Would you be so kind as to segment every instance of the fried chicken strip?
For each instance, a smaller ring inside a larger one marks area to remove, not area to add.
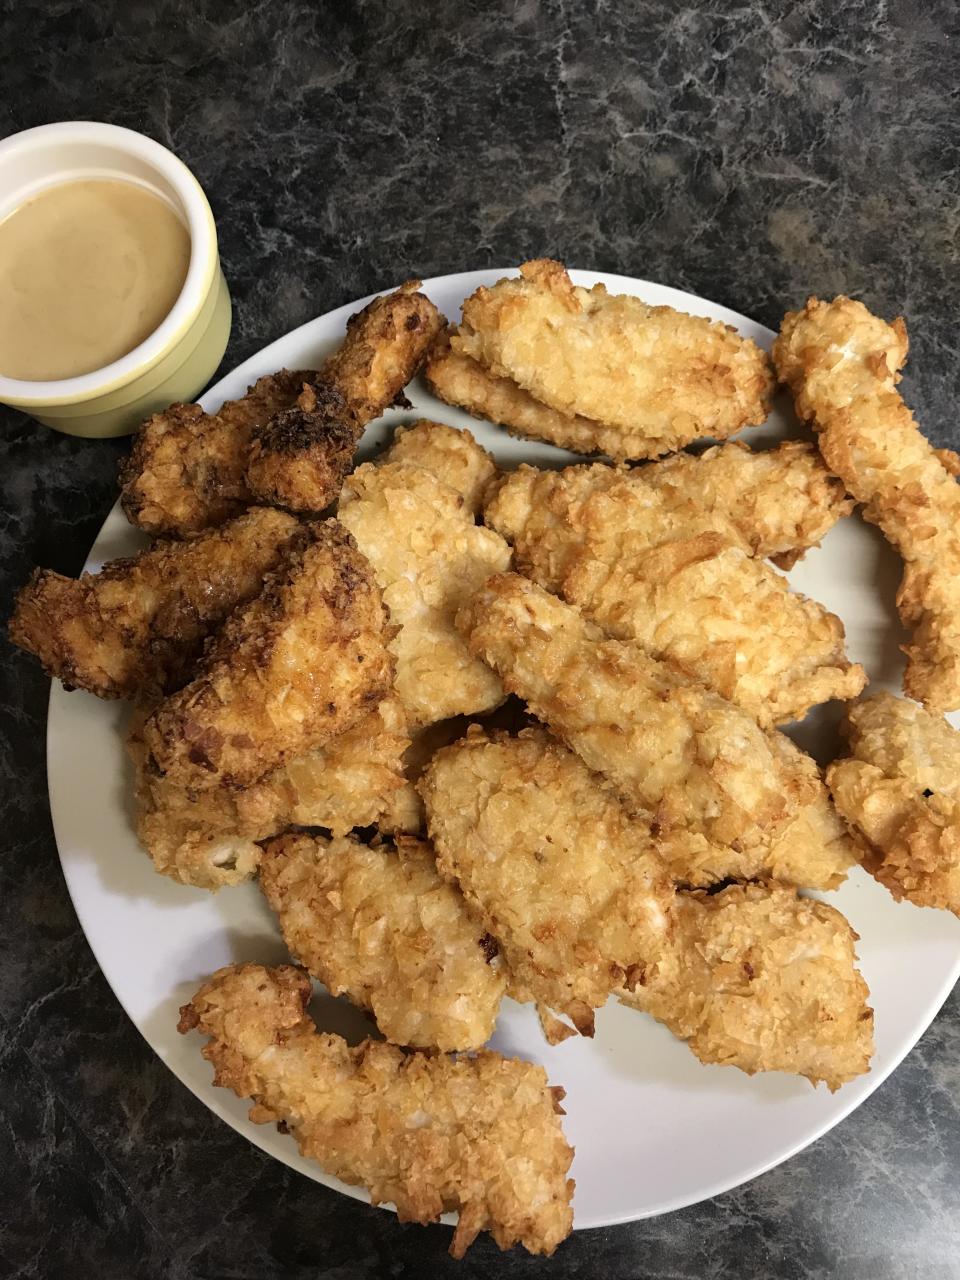
[[[312,991],[308,977],[296,967],[247,964],[220,969],[181,1010],[179,1031],[199,1030],[211,1038],[202,1053],[214,1066],[216,1083],[254,1101],[249,1117],[257,1124],[278,1121],[288,1125],[302,1154],[347,1183],[368,1187],[373,1204],[392,1200],[401,1221],[432,1222],[447,1210],[460,1214],[450,1252],[460,1258],[481,1230],[489,1230],[501,1249],[520,1242],[532,1253],[550,1254],[571,1230],[573,1182],[566,1178],[573,1154],[562,1133],[559,1120],[561,1089],[550,1089],[541,1067],[488,1052],[461,1058],[412,1053],[369,1040],[353,1049],[339,1036],[319,1033],[305,1009]]]
[[[495,575],[457,617],[471,650],[493,666],[509,691],[525,699],[531,711],[584,760],[589,767],[608,778],[630,810],[649,814],[661,834],[687,830],[733,852],[728,868],[711,862],[711,879],[743,873],[745,862],[754,874],[771,874],[767,851],[786,825],[810,805],[824,803],[825,795],[816,765],[782,734],[762,730],[740,709],[650,657],[633,644],[609,640],[574,609],[518,575]],[[831,881],[845,869],[835,865],[828,868]]]
[[[906,562],[897,602],[901,620],[914,634],[906,649],[905,692],[936,711],[960,710],[960,485],[960,457],[951,451],[932,448],[896,389],[909,346],[902,318],[889,325],[873,315],[859,302],[842,296],[827,304],[811,297],[803,310],[786,315],[774,348],[777,371],[793,392],[798,415],[813,424],[823,457],[858,502],[864,503],[864,517],[878,525]]]
[[[907,900],[918,906],[942,908],[960,916],[960,734],[947,720],[907,700],[880,692],[849,709],[845,731],[849,739],[850,757],[833,762],[826,775],[838,810],[865,847],[864,867],[899,900]]]
[[[385,463],[402,462],[423,467],[461,495],[466,511],[475,516],[480,512],[486,492],[499,473],[492,455],[480,446],[470,432],[426,420],[419,420],[411,426],[398,428],[389,447],[380,460]]]
[[[623,1002],[652,1014],[686,1042],[701,1062],[736,1066],[751,1075],[759,1071],[782,1071],[803,1076],[815,1084],[824,1081],[832,1092],[868,1070],[873,1051],[873,1011],[866,1005],[869,989],[855,966],[857,936],[838,910],[800,896],[786,885],[734,885],[717,893],[678,893],[672,912],[673,927],[668,947],[638,978],[632,992],[621,992]]]
[[[455,881],[487,931],[497,940],[510,973],[511,994],[567,1016],[583,1035],[593,1035],[594,1011],[638,967],[660,952],[673,888],[658,855],[647,823],[631,819],[607,786],[575,755],[540,728],[524,730],[517,738],[472,727],[465,738],[436,753],[419,783],[441,874]]]
[[[581,416],[561,413],[541,403],[509,378],[495,376],[469,356],[454,352],[450,346],[455,329],[443,332],[431,348],[424,372],[427,383],[438,398],[477,417],[502,425],[511,435],[542,440],[568,450],[584,454],[602,453],[618,461],[654,457],[668,451],[670,446],[650,438],[643,432],[611,427]]]
[[[372,825],[400,805],[397,797],[412,789],[404,774],[404,754],[409,744],[404,713],[398,700],[392,695],[350,729],[319,747],[291,760],[250,787],[239,789],[224,785],[197,792],[158,774],[150,765],[141,730],[149,708],[135,715],[127,746],[135,766],[136,833],[160,873],[184,884],[211,890],[240,883],[255,874],[262,856],[259,842],[292,826],[323,827],[337,837],[356,827]]]
[[[414,727],[460,714],[471,714],[495,707],[504,697],[501,683],[484,663],[471,656],[454,625],[455,612],[492,572],[508,567],[511,550],[495,532],[476,525],[460,494],[425,468],[404,462],[364,465],[347,478],[340,500],[339,517],[371,564],[392,621],[400,630],[388,645],[397,663],[396,689]]]
[[[419,368],[444,322],[433,303],[419,291],[420,282],[413,279],[391,294],[378,297],[348,320],[344,343],[323,365],[315,388],[306,388],[297,410],[284,414],[254,431],[246,477],[252,492],[261,500],[302,512],[320,512],[336,497],[366,423],[380,416],[396,399]]]
[[[784,566],[794,563],[853,508],[840,482],[831,475],[813,445],[789,440],[770,450],[758,451],[736,442],[714,447],[699,456],[681,453],[662,461],[627,470],[602,464],[572,466],[559,471],[541,471],[523,464],[488,492],[484,520],[514,546],[519,568],[549,589],[559,591],[572,565],[582,556],[613,564],[645,553],[668,542],[710,532],[723,534],[753,557],[774,557]]]
[[[475,359],[496,377],[509,378],[545,405],[565,415],[593,419],[609,429],[632,434],[643,434],[659,452],[669,452],[705,435],[723,438],[746,426],[765,421],[774,384],[768,356],[751,341],[741,338],[731,327],[663,307],[652,307],[631,296],[609,294],[601,284],[590,290],[574,287],[562,264],[542,259],[522,264],[519,277],[503,279],[490,289],[481,287],[464,302],[461,329],[451,337],[452,352]]]
[[[145,723],[143,734],[152,767],[175,783],[199,791],[223,784],[234,787],[249,786],[274,769],[348,729],[383,700],[391,688],[393,662],[385,647],[387,628],[384,608],[369,566],[344,528],[334,520],[303,526],[279,567],[267,576],[262,595],[230,616],[206,654],[195,680],[160,704]]]
[[[254,598],[262,588],[264,574],[275,568],[300,526],[294,518],[278,511],[257,508],[189,542],[162,541],[135,557],[111,561],[100,572],[73,579],[38,568],[18,596],[9,631],[13,642],[38,657],[46,672],[71,688],[82,688],[103,698],[130,698],[144,692],[152,694],[174,688],[188,678],[206,639],[235,607]]]
[[[266,844],[260,869],[260,885],[279,922],[289,953],[335,995],[346,994],[355,1005],[371,1011],[383,1036],[395,1044],[446,1051],[479,1049],[491,1036],[506,982],[502,966],[489,950],[496,947],[470,915],[458,890],[440,878],[431,846],[413,837],[399,837],[394,848],[382,844],[374,848],[348,837],[333,840],[290,833]]]
[[[217,412],[208,415],[196,404],[176,404],[148,419],[139,429],[130,454],[120,465],[121,505],[129,521],[149,533],[188,537],[242,513],[254,501],[245,476],[252,429],[293,407],[305,384],[316,380],[314,371],[283,371],[260,378],[241,399],[225,402]]]

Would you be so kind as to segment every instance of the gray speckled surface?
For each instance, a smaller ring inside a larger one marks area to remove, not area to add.
[[[196,172],[213,202],[237,312],[225,369],[308,317],[404,278],[555,254],[575,265],[644,276],[696,291],[773,325],[809,292],[853,292],[884,314],[906,313],[914,351],[904,389],[936,443],[959,445],[957,333],[959,16],[953,3],[622,4],[527,0],[494,5],[351,3],[99,3],[30,0],[0,7],[6,62],[0,132],[65,118],[99,118],[141,129],[174,148]],[[666,1218],[577,1235],[547,1264],[479,1243],[460,1267],[446,1260],[447,1231],[412,1227],[320,1188],[268,1159],[208,1113],[154,1057],[116,1004],[79,930],[60,877],[46,801],[43,747],[47,683],[27,658],[5,649],[0,674],[3,831],[0,997],[0,1275],[229,1280],[478,1275],[636,1278],[868,1277],[872,1280],[960,1276],[960,1005],[954,996],[908,1060],[862,1109],[811,1149],[745,1188]],[[122,444],[72,441],[2,410],[0,556],[5,602],[34,562],[75,573],[115,495],[114,469]]]

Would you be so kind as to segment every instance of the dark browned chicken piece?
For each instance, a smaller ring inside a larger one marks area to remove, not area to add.
[[[349,319],[344,343],[325,363],[314,387],[305,387],[296,409],[285,412],[255,431],[247,472],[247,483],[257,499],[301,512],[321,512],[337,495],[364,427],[388,408],[419,369],[444,320],[432,302],[418,290],[420,282],[413,279],[389,295],[377,298]]]
[[[199,791],[222,784],[238,787],[250,786],[269,771],[342,733],[380,703],[392,686],[393,662],[385,647],[386,613],[369,565],[343,527],[334,520],[303,526],[278,568],[268,575],[261,596],[232,614],[205,655],[195,680],[159,705],[144,724],[143,739],[156,770],[172,781]]]
[[[241,399],[226,402],[213,414],[206,414],[198,404],[176,404],[148,419],[137,432],[130,455],[120,463],[121,505],[129,520],[149,533],[188,537],[239,514],[254,501],[245,476],[252,430],[294,405],[305,384],[317,378],[315,372],[285,370],[260,378]]]
[[[275,567],[300,526],[294,517],[268,508],[254,508],[243,515],[188,542],[164,540],[135,557],[112,561],[100,572],[73,579],[39,568],[19,594],[9,628],[12,641],[38,658],[49,676],[60,678],[68,688],[82,688],[105,699],[168,692],[187,680],[206,639],[235,607],[252,599],[262,590],[264,575]]]

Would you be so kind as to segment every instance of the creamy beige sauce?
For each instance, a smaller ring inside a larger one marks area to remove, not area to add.
[[[43,191],[0,222],[0,373],[10,378],[49,381],[92,372],[125,355],[147,338],[167,316],[182,289],[190,258],[190,233],[170,207],[150,191],[122,181],[94,179],[64,183]]]

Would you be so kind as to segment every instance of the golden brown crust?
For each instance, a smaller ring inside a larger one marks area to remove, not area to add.
[[[283,370],[260,378],[241,399],[226,402],[210,416],[196,404],[176,404],[146,420],[135,436],[131,453],[120,465],[121,505],[129,521],[150,533],[186,537],[240,514],[253,500],[245,476],[250,437],[253,429],[294,404],[305,383],[316,378],[315,372]]]
[[[344,343],[324,364],[320,379],[341,394],[361,427],[384,412],[418,371],[430,346],[443,326],[443,318],[430,300],[419,291],[421,281],[411,279],[393,293],[375,299],[348,319]]]
[[[249,1116],[257,1123],[284,1121],[302,1153],[345,1182],[368,1187],[373,1203],[393,1201],[401,1221],[432,1222],[447,1210],[460,1214],[450,1253],[461,1258],[480,1230],[489,1230],[501,1249],[520,1242],[531,1252],[549,1255],[571,1230],[573,1182],[565,1177],[574,1154],[562,1135],[558,1113],[562,1090],[550,1089],[542,1068],[490,1052],[459,1058],[404,1052],[394,1046],[367,1041],[353,1049],[340,1037],[319,1033],[305,1011],[311,992],[309,979],[300,969],[246,964],[219,970],[181,1010],[179,1031],[198,1030],[212,1038],[202,1052],[215,1068],[215,1083],[255,1101]]]
[[[916,905],[946,909],[960,916],[960,733],[944,719],[907,700],[883,692],[867,699],[849,709],[845,730],[851,755],[830,765],[826,775],[838,810],[865,847],[864,866],[898,901],[906,899]]]
[[[76,580],[39,568],[19,594],[10,624],[10,639],[38,657],[48,675],[62,679],[67,688],[82,688],[103,698],[127,698],[171,690],[186,681],[205,640],[235,607],[254,598],[262,588],[264,574],[275,568],[299,526],[294,518],[277,511],[257,508],[188,542],[162,540],[136,557],[109,562],[98,574],[84,574]]]
[[[214,890],[241,882],[254,874],[262,858],[259,842],[292,826],[323,827],[337,837],[356,827],[370,826],[398,808],[397,796],[411,789],[404,775],[404,754],[409,744],[404,713],[398,700],[392,694],[374,711],[325,744],[291,760],[248,788],[239,789],[222,785],[198,792],[168,780],[150,767],[141,727],[150,709],[137,709],[127,742],[135,767],[136,832],[158,871],[185,885]]]
[[[484,929],[471,918],[459,890],[439,877],[431,846],[412,837],[399,837],[394,848],[383,843],[373,848],[350,837],[332,840],[290,833],[266,844],[260,868],[260,886],[279,923],[290,954],[335,995],[346,994],[354,1004],[371,1011],[382,1034],[392,1043],[444,1051],[478,1049],[490,1038],[505,986],[503,967],[484,944]]]
[[[501,683],[484,663],[471,656],[454,625],[456,610],[490,573],[508,566],[511,551],[497,534],[476,524],[459,493],[423,467],[403,461],[361,465],[345,482],[339,505],[339,517],[371,564],[393,624],[400,628],[388,645],[397,662],[396,690],[415,728],[459,714],[472,714],[491,709],[504,699]]]
[[[783,1071],[801,1075],[815,1084],[823,1080],[831,1091],[868,1070],[873,1050],[873,1013],[866,1004],[868,987],[855,967],[855,934],[841,914],[827,905],[799,897],[793,888],[772,884],[732,886],[714,894],[681,892],[675,901],[669,947],[636,978],[633,988],[620,993],[625,1003],[654,1015],[685,1041],[702,1062],[736,1066],[751,1075],[758,1071]]]
[[[905,691],[934,710],[960,710],[960,488],[956,480],[958,460],[947,451],[932,448],[896,389],[909,344],[902,318],[889,326],[857,301],[841,296],[828,303],[811,298],[802,310],[786,315],[773,351],[780,376],[792,389],[798,414],[813,423],[823,457],[857,501],[864,503],[864,517],[879,525],[906,563],[897,603],[904,625],[915,633],[906,649]]]
[[[662,838],[688,832],[716,846],[678,875],[687,841],[671,854],[677,878],[696,883],[740,874],[771,875],[769,857],[787,826],[810,806],[827,802],[816,765],[779,732],[761,730],[742,710],[628,643],[609,640],[574,609],[517,574],[494,576],[457,617],[471,650],[493,666],[509,691],[523,698],[532,712],[597,772],[608,778],[630,810],[647,814]],[[831,883],[845,870],[842,863],[828,867]],[[722,847],[730,848],[730,862],[724,865]]]
[[[510,992],[515,998],[535,1002],[547,1012],[547,1026],[554,1030],[550,1009],[569,1017],[581,1034],[593,1035],[594,1012],[634,967],[661,951],[672,888],[646,822],[630,819],[609,788],[574,755],[541,728],[525,730],[518,737],[484,732],[475,725],[464,738],[434,755],[419,784],[441,873],[457,882],[470,906],[501,947],[510,975]]]
[[[246,474],[247,484],[256,499],[302,513],[320,513],[335,499],[352,464],[361,429],[337,389],[321,385],[305,386],[293,407],[278,414],[252,432]]]
[[[390,689],[394,665],[385,648],[386,614],[368,564],[345,529],[334,520],[304,526],[278,569],[268,576],[260,597],[233,613],[207,652],[194,681],[159,705],[144,725],[144,739],[154,767],[175,783],[201,791],[217,785],[249,786],[273,769],[345,731],[381,702]]]
[[[508,378],[549,407],[568,417],[578,415],[618,432],[639,434],[658,442],[659,453],[678,448],[701,436],[725,437],[747,425],[761,423],[767,416],[774,383],[767,354],[727,326],[662,307],[651,307],[634,297],[608,294],[601,284],[590,290],[574,287],[561,264],[548,259],[522,264],[519,278],[502,279],[491,289],[481,287],[464,302],[462,324],[451,340],[453,353],[473,358],[497,378]]]

